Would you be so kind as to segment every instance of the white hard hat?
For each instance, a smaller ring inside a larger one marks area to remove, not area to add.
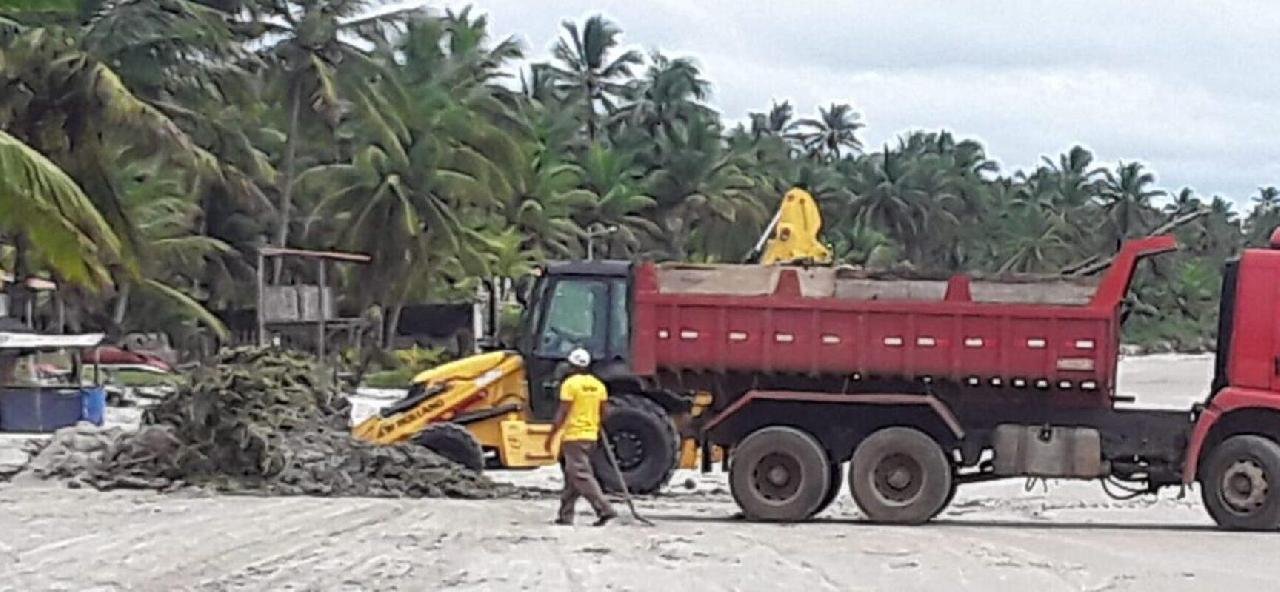
[[[589,366],[591,362],[591,356],[588,351],[582,348],[576,348],[569,353],[567,360],[573,366],[581,368],[585,368]]]

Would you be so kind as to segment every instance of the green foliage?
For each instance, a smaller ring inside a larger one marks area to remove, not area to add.
[[[416,346],[409,349],[397,350],[393,352],[400,368],[404,368],[412,372],[417,373],[427,370],[448,360],[445,350],[438,348],[423,348]]]
[[[863,144],[861,115],[851,104],[835,103],[801,114],[788,101],[776,102],[731,129],[709,102],[713,86],[695,58],[627,50],[619,25],[599,16],[565,24],[549,63],[523,63],[523,48],[514,39],[491,39],[487,19],[470,11],[385,10],[366,0],[159,0],[148,2],[0,2],[0,259],[24,273],[50,276],[76,288],[68,300],[83,316],[110,329],[222,333],[213,311],[249,306],[256,249],[265,243],[304,248],[340,248],[372,254],[373,264],[332,271],[344,310],[380,310],[379,320],[393,327],[403,306],[416,302],[469,299],[482,277],[522,278],[544,260],[596,256],[736,262],[750,251],[788,187],[803,186],[816,197],[824,216],[823,235],[839,262],[876,268],[1054,274],[1109,257],[1123,239],[1143,235],[1175,219],[1196,218],[1174,229],[1185,250],[1141,272],[1128,327],[1133,340],[1192,345],[1212,336],[1221,264],[1245,245],[1264,245],[1280,221],[1280,189],[1261,186],[1250,211],[1237,215],[1226,198],[1158,189],[1156,175],[1138,160],[1100,166],[1086,147],[1073,146],[1026,171],[1001,171],[981,143],[942,131],[912,131],[878,148]],[[273,273],[283,281],[314,281],[313,269],[283,265]],[[401,386],[417,363],[389,364],[381,379]],[[504,309],[499,331],[508,338],[519,312]],[[519,91],[508,79],[519,65]]]
[[[378,388],[405,388],[417,374],[451,360],[449,354],[441,348],[422,348],[415,345],[411,348],[392,351],[388,362],[383,369],[371,373],[364,377],[362,384],[369,387]]]
[[[127,387],[177,387],[182,383],[183,377],[178,374],[163,374],[152,372],[133,370],[121,370],[109,373],[106,380],[109,384]]]
[[[0,233],[13,237],[32,251],[29,255],[39,266],[80,287],[95,289],[111,284],[105,266],[116,262],[121,247],[113,231],[73,179],[41,154],[4,131],[0,131]]]

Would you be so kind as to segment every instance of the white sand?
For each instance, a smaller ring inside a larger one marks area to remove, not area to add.
[[[1193,491],[1181,501],[1170,492],[1160,498],[1114,503],[1090,483],[1056,482],[1027,494],[1018,480],[962,487],[952,507],[936,522],[922,527],[885,527],[861,523],[847,493],[815,522],[793,525],[750,524],[730,519],[737,508],[725,492],[723,475],[679,474],[669,494],[640,501],[640,511],[658,521],[656,529],[621,523],[603,529],[551,527],[555,501],[457,501],[163,496],[136,492],[97,493],[26,485],[0,486],[0,590],[86,589],[317,590],[821,590],[998,590],[1040,592],[1063,590],[1269,590],[1280,580],[1280,562],[1274,561],[1276,536],[1215,531]],[[1162,356],[1124,360],[1121,387],[1147,405],[1184,407],[1204,396],[1212,360],[1203,356]],[[532,485],[558,485],[555,469],[523,473],[494,473],[495,477]]]

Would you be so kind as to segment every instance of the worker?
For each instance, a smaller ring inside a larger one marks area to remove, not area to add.
[[[564,485],[556,524],[569,525],[573,523],[576,503],[579,497],[586,497],[597,517],[594,526],[603,526],[617,516],[595,477],[590,458],[598,442],[607,394],[606,386],[589,371],[591,356],[585,349],[577,348],[568,354],[569,373],[560,386],[560,403],[546,447],[550,454],[555,439],[560,435]]]

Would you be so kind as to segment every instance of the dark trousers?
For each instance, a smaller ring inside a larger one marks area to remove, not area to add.
[[[595,477],[589,458],[597,443],[592,441],[564,441],[560,449],[563,456],[564,488],[561,495],[558,517],[561,522],[572,522],[574,517],[574,507],[579,497],[585,497],[598,517],[613,516],[615,512],[605,497],[600,486]]]

